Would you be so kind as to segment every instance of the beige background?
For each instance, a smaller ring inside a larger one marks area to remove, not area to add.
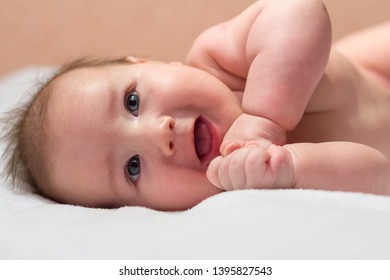
[[[85,55],[94,56],[112,56],[130,54],[145,56],[166,61],[176,60],[183,61],[192,42],[201,31],[211,25],[234,16],[255,1],[250,0],[107,0],[0,0],[0,75],[28,65],[59,64]],[[325,0],[333,23],[334,38],[338,38],[344,34],[360,28],[390,19],[390,0]]]

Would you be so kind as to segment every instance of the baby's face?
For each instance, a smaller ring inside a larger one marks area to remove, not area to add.
[[[228,88],[214,77],[202,71],[187,66],[150,62],[137,64],[121,65],[79,69],[69,72],[54,83],[52,99],[48,107],[48,156],[51,180],[50,195],[62,202],[95,207],[114,207],[126,205],[136,205],[165,210],[185,209],[195,205],[205,198],[220,192],[210,184],[205,175],[209,162],[219,154],[219,147],[224,136],[230,126],[241,112],[240,102]]]

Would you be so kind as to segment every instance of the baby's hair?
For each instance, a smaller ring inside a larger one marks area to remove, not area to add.
[[[119,64],[130,63],[134,63],[138,59],[131,57],[123,57],[115,59],[80,59],[64,65],[48,79],[39,85],[37,90],[24,102],[8,112],[4,113],[1,117],[2,128],[1,133],[1,142],[5,142],[5,149],[1,158],[4,165],[2,172],[7,180],[11,181],[14,188],[20,184],[26,183],[34,188],[34,190],[43,195],[47,195],[50,182],[47,165],[45,159],[47,135],[45,123],[47,107],[50,106],[50,99],[53,82],[65,74],[76,69],[91,67],[100,67]]]

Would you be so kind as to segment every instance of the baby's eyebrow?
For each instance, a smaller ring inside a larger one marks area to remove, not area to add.
[[[105,169],[102,170],[107,170],[107,175],[108,179],[107,180],[109,189],[114,190],[119,188],[119,185],[122,185],[124,181],[129,188],[135,188],[135,185],[128,178],[127,180],[126,171],[126,165],[124,165],[116,158],[115,157],[114,146],[110,146],[108,150],[107,149],[107,154],[104,156],[103,163],[102,167]],[[121,174],[123,174],[123,176],[117,177],[119,167]],[[126,163],[127,165],[127,160]]]
[[[124,95],[119,92],[117,92],[117,91],[114,87],[110,86],[110,87],[108,90],[108,102],[107,102],[109,117],[112,118],[112,119],[116,117],[118,113],[118,105],[122,104],[123,96]],[[120,104],[117,103],[119,102]]]
[[[115,185],[116,180],[115,179],[115,160],[113,156],[112,157],[113,153],[110,151],[109,151],[104,160],[104,166],[103,164],[104,170],[107,170],[108,178],[108,182],[109,188],[113,188]]]

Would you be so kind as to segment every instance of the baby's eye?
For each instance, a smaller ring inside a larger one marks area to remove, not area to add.
[[[140,103],[139,101],[139,97],[134,89],[125,97],[125,106],[128,111],[133,115],[137,117]]]
[[[139,176],[140,176],[141,168],[139,157],[138,155],[134,155],[136,156],[131,157],[126,166],[127,172],[127,174],[130,180],[131,180],[135,185],[137,181]]]

